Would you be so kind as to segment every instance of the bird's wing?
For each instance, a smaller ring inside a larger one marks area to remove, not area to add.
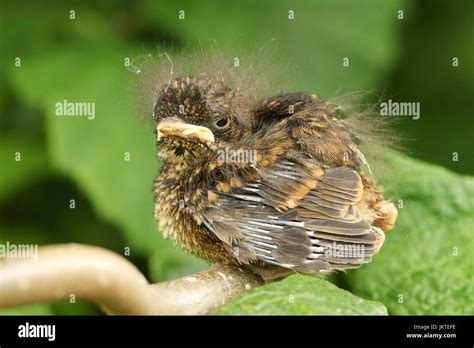
[[[301,151],[316,158],[325,158],[325,163],[333,163],[341,165],[347,165],[349,161],[360,162],[360,152],[354,142],[355,138],[337,114],[332,106],[320,99],[317,95],[299,92],[297,93],[289,93],[273,96],[258,102],[253,108],[254,122],[254,133],[263,130],[283,121],[290,136],[298,145]],[[342,157],[341,153],[346,153],[347,158]]]
[[[260,170],[260,178],[230,192],[221,192],[214,187],[210,189],[216,198],[203,212],[205,226],[221,240],[240,262],[247,263],[258,261],[292,269],[304,273],[312,273],[337,269],[355,268],[370,261],[376,249],[378,231],[363,219],[356,205],[362,198],[363,185],[357,172],[347,167],[324,168],[314,160],[307,158],[303,160],[287,154],[271,166]]]

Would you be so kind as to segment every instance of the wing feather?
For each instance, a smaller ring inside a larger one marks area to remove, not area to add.
[[[258,180],[246,183],[240,188],[225,193],[212,186],[210,190],[220,198],[208,206],[204,213],[205,224],[215,235],[219,237],[240,262],[247,263],[258,261],[292,269],[304,273],[315,273],[338,269],[354,268],[370,261],[376,250],[375,244],[377,239],[373,227],[361,217],[356,205],[362,197],[363,184],[357,172],[347,167],[325,168],[310,158],[300,158],[292,154],[287,154],[273,165],[260,171]]]

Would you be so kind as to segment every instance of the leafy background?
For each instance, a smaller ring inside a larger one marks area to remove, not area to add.
[[[223,314],[474,314],[472,233],[474,224],[474,169],[472,139],[472,89],[474,82],[474,52],[469,44],[474,28],[471,24],[472,3],[463,1],[411,1],[342,0],[294,1],[114,1],[100,3],[89,1],[70,1],[67,5],[57,1],[2,1],[0,5],[0,51],[2,63],[0,73],[0,242],[49,244],[53,243],[76,242],[99,245],[123,254],[126,247],[131,249],[130,259],[153,282],[171,279],[205,269],[206,263],[182,252],[160,236],[153,221],[151,185],[159,165],[156,157],[151,123],[134,106],[129,86],[131,73],[124,65],[124,60],[171,48],[175,56],[192,46],[213,41],[214,46],[227,46],[235,56],[244,55],[256,47],[275,45],[279,59],[287,64],[286,80],[293,88],[313,91],[325,98],[351,91],[372,90],[396,100],[421,102],[421,120],[402,119],[393,127],[405,140],[406,154],[387,153],[376,176],[385,187],[387,196],[400,206],[400,218],[395,230],[389,233],[382,252],[369,264],[360,269],[332,275],[327,280],[296,276],[249,292],[220,310]],[[99,310],[87,302],[59,302],[2,310],[0,314],[100,314]],[[96,117],[92,122],[82,118],[62,118],[54,116],[54,104],[63,100],[96,102]],[[350,57],[350,67],[342,67],[342,57]],[[459,68],[451,67],[452,57],[459,57]],[[295,20],[288,20],[288,10],[295,10]],[[21,152],[22,162],[14,161],[15,152]],[[75,10],[76,20],[69,20],[69,10]],[[21,67],[14,67],[15,57],[21,57]],[[178,18],[179,10],[185,10],[185,21]],[[69,209],[70,199],[76,200],[76,209]],[[459,153],[459,161],[453,161],[452,153]],[[130,153],[130,161],[124,161],[125,152]],[[398,19],[399,10],[403,11],[404,19]]]

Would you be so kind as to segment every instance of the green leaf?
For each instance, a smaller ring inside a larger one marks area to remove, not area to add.
[[[131,253],[155,250],[158,244],[158,233],[152,217],[153,203],[151,188],[158,165],[155,154],[154,137],[149,125],[139,122],[135,116],[131,103],[124,102],[124,92],[127,87],[123,61],[128,52],[117,49],[110,49],[105,55],[101,48],[96,46],[79,47],[36,57],[35,61],[18,69],[10,68],[9,73],[14,85],[28,103],[42,109],[46,113],[47,136],[52,160],[55,167],[75,180],[93,201],[99,213],[111,222],[123,229],[132,249]],[[55,115],[56,103],[62,103],[63,99],[72,102],[95,102],[95,118],[59,116]],[[125,161],[125,153],[130,153],[130,161]]]
[[[1,46],[8,54],[8,58],[13,63],[14,57],[21,57],[23,67],[33,61],[36,54],[50,50],[52,51],[60,49],[76,40],[84,40],[89,43],[96,42],[116,42],[116,33],[108,21],[104,21],[104,15],[110,15],[110,9],[106,8],[107,4],[95,4],[91,2],[78,2],[73,5],[59,2],[43,3],[1,1],[0,10],[2,30],[0,32]],[[75,10],[76,17],[75,21],[70,19],[70,10]]]
[[[20,136],[2,136],[2,145],[0,148],[0,163],[2,163],[2,180],[0,180],[0,199],[3,199],[19,190],[24,189],[27,185],[43,178],[50,174],[49,160],[43,144],[36,140]]]
[[[365,300],[337,287],[333,284],[327,281],[322,279],[299,275],[294,275],[281,281],[251,290],[236,300],[220,309],[217,314],[250,315],[386,315],[387,311],[383,304],[377,302]]]
[[[455,174],[443,168],[399,156],[391,156],[391,178],[386,180],[386,196],[390,197],[399,207],[399,218],[395,229],[387,233],[385,243],[381,251],[370,264],[348,273],[348,283],[351,290],[361,296],[383,302],[388,308],[390,314],[409,315],[435,315],[474,314],[474,274],[473,259],[474,205],[474,178]]]

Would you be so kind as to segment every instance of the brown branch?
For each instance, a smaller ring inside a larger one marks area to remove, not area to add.
[[[38,248],[38,260],[9,258],[0,263],[0,308],[69,299],[72,294],[77,299],[89,300],[99,305],[107,314],[116,315],[190,314],[209,314],[245,291],[263,283],[259,277],[244,268],[228,265],[218,265],[206,271],[175,280],[151,285],[137,268],[124,257],[100,247],[76,244],[63,244]]]

